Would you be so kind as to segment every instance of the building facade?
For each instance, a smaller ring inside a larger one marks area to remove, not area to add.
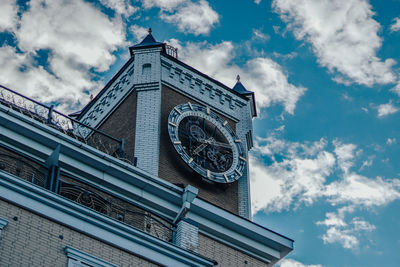
[[[214,266],[272,266],[293,249],[293,240],[252,222],[250,202],[248,152],[252,146],[252,120],[256,115],[254,94],[246,90],[239,78],[234,88],[230,88],[178,60],[176,49],[154,39],[151,32],[142,42],[130,48],[131,58],[90,103],[80,111],[68,116],[4,87],[0,87],[0,266]]]

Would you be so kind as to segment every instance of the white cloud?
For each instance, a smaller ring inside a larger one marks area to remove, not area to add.
[[[372,166],[373,161],[374,157],[373,158],[372,156],[367,159],[368,160],[363,161],[362,165],[359,170],[363,170],[365,168]]]
[[[390,146],[390,145],[394,144],[398,143],[397,142],[396,138],[388,138],[386,142],[386,144]]]
[[[391,31],[393,32],[400,31],[400,17],[394,19],[394,23],[390,26]]]
[[[322,238],[323,238],[324,243],[333,243],[337,242],[341,244],[343,248],[350,249],[355,249],[359,246],[359,241],[356,236],[352,235],[351,231],[339,229],[335,227],[331,227],[327,230],[326,234],[324,234]]]
[[[359,249],[360,242],[359,238],[366,232],[370,232],[376,229],[376,227],[368,222],[358,217],[352,218],[352,220],[348,223],[345,222],[345,217],[346,213],[353,212],[355,208],[350,206],[339,209],[337,213],[331,212],[326,213],[327,218],[323,221],[316,222],[317,225],[322,225],[327,227],[327,232],[321,237],[325,244],[333,243],[337,243],[342,244],[343,248],[355,250]]]
[[[134,12],[135,13],[138,9],[139,8],[131,5],[129,0],[100,0],[101,3],[105,6],[112,9],[119,14],[125,15],[127,17],[131,16]]]
[[[149,9],[149,8],[158,7],[162,9],[163,10],[171,11],[175,9],[176,7],[185,2],[187,2],[187,0],[142,0],[142,4],[144,8]]]
[[[399,108],[396,107],[390,102],[386,104],[382,104],[378,106],[378,117],[384,117],[388,115],[393,114],[399,111]]]
[[[328,201],[335,205],[342,204],[350,204],[362,207],[373,207],[382,206],[400,198],[399,184],[400,180],[385,180],[380,177],[373,179],[354,173],[348,173],[350,174],[344,175],[342,179],[335,181],[326,186],[323,194],[328,197]]]
[[[129,29],[133,34],[135,38],[138,42],[142,41],[148,34],[148,28],[143,27],[136,25],[132,25]]]
[[[338,166],[346,173],[348,172],[349,168],[353,166],[354,151],[357,147],[353,144],[343,144],[339,141],[334,139],[333,143],[335,147],[334,151],[338,160]]]
[[[290,208],[292,204],[296,201],[297,205],[303,203],[312,204],[316,198],[320,197],[323,191],[327,176],[329,176],[335,164],[335,159],[332,154],[322,150],[326,143],[324,140],[306,145],[301,145],[297,143],[291,143],[273,138],[269,138],[264,146],[257,145],[256,150],[259,153],[272,155],[284,147],[287,152],[282,161],[275,160],[271,165],[267,166],[262,164],[253,157],[250,170],[251,178],[252,205],[254,214],[260,210],[273,211],[279,211]]]
[[[181,60],[188,62],[192,66],[208,75],[217,79],[223,83],[233,87],[236,75],[240,74],[243,85],[249,90],[255,92],[255,97],[258,108],[268,107],[274,104],[282,104],[286,112],[293,114],[298,100],[305,92],[306,88],[290,84],[286,75],[280,65],[269,58],[259,57],[247,61],[244,66],[240,67],[232,62],[235,56],[235,46],[230,42],[223,42],[219,44],[213,45],[205,43],[188,43],[183,47],[173,39],[172,43],[179,48],[179,56]]]
[[[57,0],[47,1],[31,0],[29,4],[29,9],[23,13],[19,21],[20,27],[13,32],[17,40],[18,47],[22,52],[18,52],[13,48],[6,46],[1,47],[0,56],[3,62],[9,62],[0,66],[0,83],[4,84],[40,101],[47,102],[55,101],[63,104],[62,109],[74,109],[88,101],[87,91],[91,91],[101,89],[102,83],[92,81],[91,69],[102,72],[108,70],[109,66],[115,61],[114,51],[125,44],[125,34],[124,26],[120,18],[111,19],[96,8],[91,4],[78,0],[67,1]],[[47,54],[47,62],[38,64],[35,58],[44,50]]]
[[[307,142],[303,144],[279,139],[275,136],[280,133],[275,130],[271,137],[265,138],[256,138],[255,148],[250,159],[250,170],[253,214],[259,211],[272,212],[279,212],[286,209],[295,208],[303,204],[310,205],[317,201],[325,201],[338,211],[326,213],[326,219],[316,223],[327,228],[322,238],[326,244],[333,243],[338,243],[347,249],[357,249],[360,243],[360,238],[363,234],[374,230],[376,227],[359,218],[346,219],[346,214],[350,214],[360,209],[372,209],[383,206],[400,199],[400,179],[369,178],[351,171],[362,151],[353,144],[346,144],[336,139],[332,143],[334,147],[331,152],[327,141],[323,139],[313,143]],[[266,156],[273,162],[267,165],[263,163]],[[369,158],[372,164],[373,156]]]
[[[251,38],[256,39],[258,39],[262,41],[268,40],[269,38],[269,36],[265,34],[260,30],[256,29],[251,30],[253,31],[253,37]]]
[[[161,9],[160,14],[160,18],[177,26],[179,31],[196,35],[207,35],[210,31],[219,21],[219,14],[214,10],[212,8],[206,0],[193,1],[185,0],[142,0],[142,6],[146,9],[157,7]]]
[[[400,83],[398,83],[395,87],[390,90],[392,92],[393,92],[399,96],[400,96]]]
[[[319,264],[315,265],[314,264],[310,265],[306,265],[298,261],[291,259],[283,259],[277,264],[281,267],[321,267],[323,266]]]
[[[0,31],[9,30],[11,30],[15,28],[17,21],[17,10],[16,1],[10,0],[6,1],[0,1]]]
[[[311,43],[313,50],[322,66],[327,67],[329,71],[335,74],[334,81],[341,82],[347,84],[353,82],[371,87],[375,83],[384,84],[396,82],[396,77],[392,70],[392,66],[396,63],[393,59],[387,59],[384,61],[377,57],[376,51],[381,47],[382,42],[381,38],[377,34],[380,29],[380,25],[372,18],[374,14],[371,9],[371,5],[365,0],[331,0],[333,1],[307,0],[292,1],[286,0],[273,0],[273,6],[274,10],[281,15],[281,18],[288,23],[288,28],[293,31],[296,38],[300,40],[305,40]]]
[[[333,212],[329,212],[327,213],[326,214],[326,218],[324,221],[320,221],[315,224],[320,225],[324,225],[329,226],[342,227],[347,226],[347,224],[344,220],[343,216],[337,216],[339,215]]]
[[[178,7],[175,13],[171,14],[168,12],[163,12],[160,17],[166,21],[175,24],[181,32],[187,33],[191,33],[195,35],[207,35],[210,31],[219,20],[219,15],[210,6],[208,2],[204,0],[200,0],[198,4],[190,1]]]

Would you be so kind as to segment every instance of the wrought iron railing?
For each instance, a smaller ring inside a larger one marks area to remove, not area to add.
[[[171,223],[153,214],[122,201],[120,201],[110,196],[106,196],[103,192],[103,196],[91,189],[75,184],[63,181],[60,181],[60,190],[59,194],[67,198],[92,209],[125,223],[135,228],[139,229],[165,241],[172,242],[172,237],[173,227]]]
[[[143,231],[151,235],[168,242],[172,242],[173,227],[172,223],[163,218],[141,208],[113,196],[100,190],[70,178],[60,177],[59,186],[56,193],[75,202],[97,211],[105,215],[118,220],[130,226]],[[48,188],[50,176],[49,169],[45,166],[27,159],[12,152],[0,146],[0,171],[4,171],[44,188]],[[55,176],[53,179],[57,179]]]
[[[25,115],[30,117],[35,120],[47,125],[79,141],[89,145],[105,153],[123,160],[130,162],[124,152],[124,140],[116,138],[106,133],[84,124],[55,110],[53,105],[47,106],[39,102],[27,97],[4,86],[0,85],[0,104],[4,105]]]
[[[178,59],[178,48],[176,48],[170,45],[166,44],[165,45],[165,50],[166,54],[167,54],[173,57]]]

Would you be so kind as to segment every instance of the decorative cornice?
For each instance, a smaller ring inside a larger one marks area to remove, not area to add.
[[[131,91],[133,87],[131,80],[131,78],[134,72],[134,61],[132,61],[130,67],[126,68],[124,72],[106,89],[98,99],[95,99],[96,102],[90,106],[89,110],[87,110],[80,120],[83,123],[94,128],[104,121],[106,117],[110,114],[127,95],[127,93]]]
[[[241,109],[248,104],[248,101],[239,96],[232,91],[220,85],[212,79],[203,74],[203,75],[189,68],[183,63],[179,64],[178,62],[172,60],[165,56],[162,56],[161,60],[162,72],[162,82],[172,87],[177,90],[196,98],[197,101],[204,103],[208,103],[213,106],[214,109],[238,119],[237,112],[249,112],[247,111],[242,111]]]

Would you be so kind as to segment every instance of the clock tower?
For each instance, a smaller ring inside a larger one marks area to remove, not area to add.
[[[252,146],[252,120],[256,115],[254,93],[245,89],[238,76],[236,84],[232,89],[179,60],[176,49],[164,43],[157,42],[149,29],[149,33],[140,43],[130,47],[131,58],[105,87],[82,111],[77,117],[80,121],[93,127],[98,128],[124,140],[127,157],[136,163],[137,167],[176,186],[184,187],[190,185],[199,189],[198,197],[237,215],[251,219],[250,203],[248,153]]]

